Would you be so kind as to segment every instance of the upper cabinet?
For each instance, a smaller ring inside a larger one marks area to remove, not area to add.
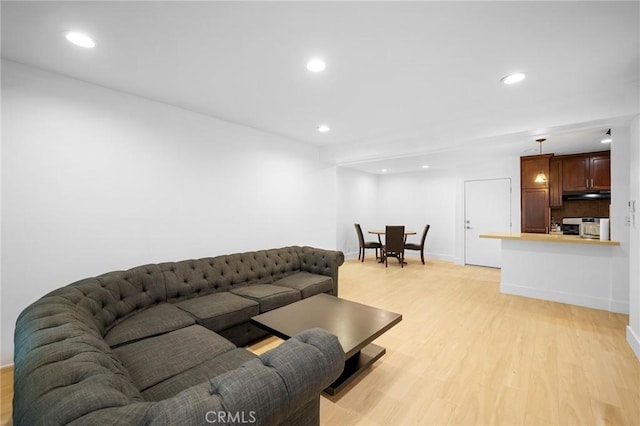
[[[610,152],[605,152],[599,154],[590,156],[590,178],[591,190],[611,190],[611,185]]]
[[[610,169],[610,151],[566,156],[562,156],[562,188],[564,192],[582,192],[589,191],[610,190],[611,186]]]
[[[543,155],[537,155],[521,157],[521,185],[522,189],[527,189],[548,188],[549,167],[550,159],[553,155],[551,154],[545,154]],[[543,180],[535,179],[542,173],[546,178]]]
[[[563,181],[562,176],[563,164],[562,160],[556,157],[552,157],[550,161],[549,180],[549,206],[552,208],[562,207],[563,197]]]
[[[589,186],[589,155],[573,155],[562,157],[562,187],[563,191],[586,191]]]

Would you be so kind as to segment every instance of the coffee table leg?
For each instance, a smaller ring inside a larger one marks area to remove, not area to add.
[[[339,392],[377,360],[386,352],[386,349],[380,346],[371,343],[345,361],[345,366],[343,372],[340,377],[323,391],[330,395],[334,395]]]

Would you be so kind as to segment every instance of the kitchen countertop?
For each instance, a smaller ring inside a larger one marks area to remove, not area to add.
[[[590,245],[598,245],[619,246],[620,242],[609,240],[604,241],[593,239],[586,239],[574,235],[552,234],[524,233],[489,233],[485,234],[480,234],[480,238],[508,239],[509,240],[534,241],[542,242],[563,243],[583,244]]]

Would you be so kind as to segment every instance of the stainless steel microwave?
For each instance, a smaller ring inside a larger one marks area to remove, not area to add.
[[[564,235],[573,235],[577,236],[580,235],[580,229],[582,222],[582,218],[564,218],[562,222],[562,231]]]
[[[580,227],[580,237],[590,239],[600,239],[600,218],[583,218]]]

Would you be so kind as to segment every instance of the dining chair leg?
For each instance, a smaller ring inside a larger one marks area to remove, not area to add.
[[[421,260],[423,265],[425,264],[424,255],[424,250],[425,249],[421,250]]]

